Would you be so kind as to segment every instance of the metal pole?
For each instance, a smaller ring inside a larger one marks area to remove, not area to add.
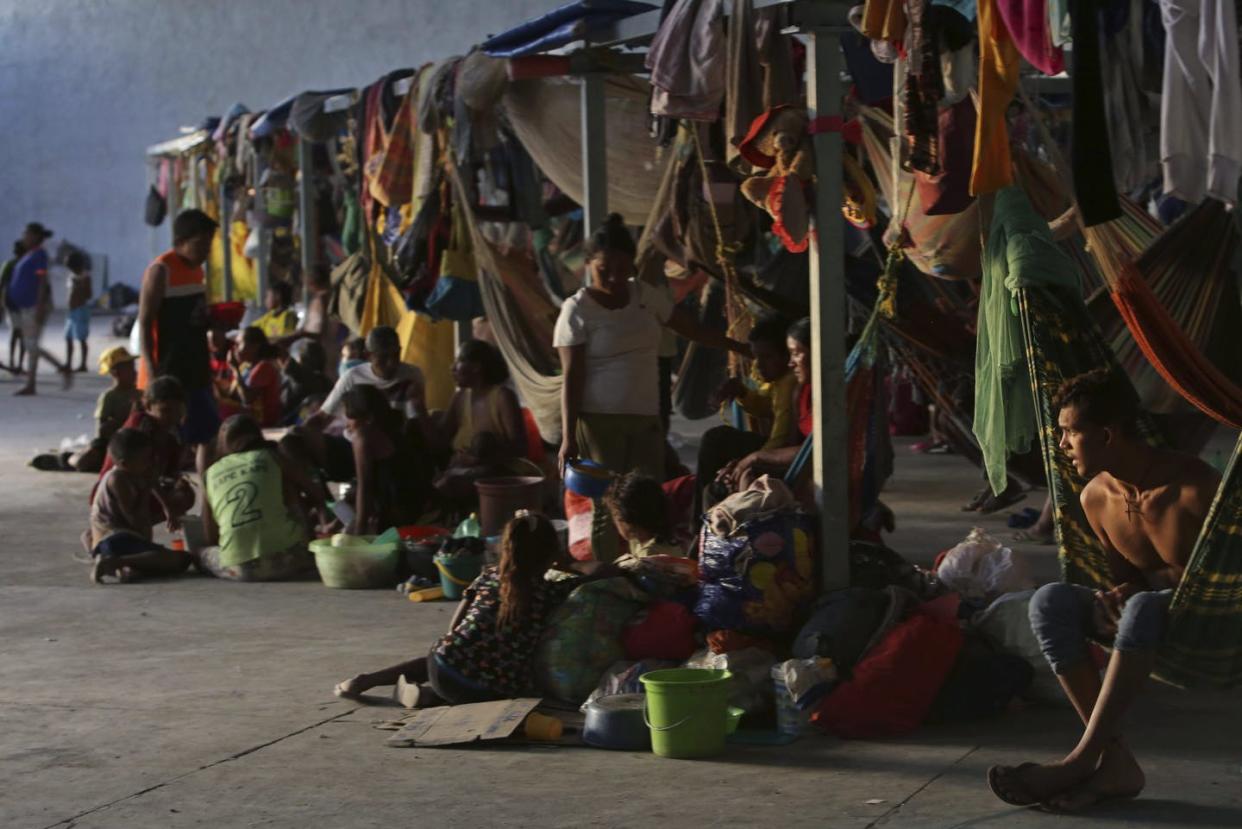
[[[587,236],[603,223],[608,211],[608,193],[606,147],[606,105],[605,90],[606,76],[598,73],[590,73],[582,75],[581,97],[581,132],[582,148],[584,228]]]
[[[218,186],[220,210],[220,228],[222,251],[222,277],[224,296],[224,301],[232,301],[233,295],[231,235],[232,219],[232,203],[228,193],[227,182],[231,168],[231,161],[227,159],[221,163]]]
[[[311,274],[317,259],[317,234],[314,211],[314,181],[312,144],[303,137],[298,142],[298,163],[300,176],[299,199],[299,229],[304,301],[308,301],[310,296]]]
[[[815,228],[816,240],[810,247],[810,293],[814,419],[813,458],[814,488],[821,518],[820,555],[823,590],[834,590],[849,587],[848,420],[844,374],[845,352],[845,314],[843,217],[840,208],[842,200],[842,137],[839,131],[817,131],[813,138],[817,184]],[[840,35],[834,30],[813,28],[808,36],[808,103],[811,119],[839,116],[842,108]]]

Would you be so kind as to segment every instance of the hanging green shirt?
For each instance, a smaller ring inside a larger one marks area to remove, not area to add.
[[[304,525],[291,516],[284,500],[282,472],[272,449],[260,449],[226,456],[211,466],[206,473],[207,498],[219,529],[220,562],[224,566],[235,566],[265,556],[280,553],[307,541],[308,536]]]
[[[983,254],[977,330],[974,431],[982,451],[985,469],[993,491],[1000,494],[1007,486],[1007,456],[1027,452],[1037,436],[1035,407],[1017,295],[1022,288],[1059,288],[1079,291],[1079,278],[1075,264],[1053,239],[1046,220],[1036,212],[1022,189],[1009,186],[996,194],[988,239]]]

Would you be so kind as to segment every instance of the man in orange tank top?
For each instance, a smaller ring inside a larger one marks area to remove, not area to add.
[[[157,377],[167,375],[178,378],[185,391],[187,408],[181,436],[186,443],[196,447],[198,472],[203,475],[210,460],[208,446],[215,438],[220,422],[212,389],[208,340],[209,318],[203,264],[208,258],[217,223],[201,210],[190,209],[180,212],[173,224],[174,247],[150,264],[143,276],[138,321],[141,333],[140,376],[144,384]]]

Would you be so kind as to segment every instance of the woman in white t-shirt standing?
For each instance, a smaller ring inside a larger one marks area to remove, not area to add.
[[[722,332],[707,330],[675,308],[668,292],[635,279],[636,246],[620,215],[612,213],[590,239],[588,267],[592,282],[564,302],[553,336],[563,367],[562,414],[563,435],[559,458],[562,472],[566,462],[583,455],[620,475],[635,471],[663,481],[665,438],[660,416],[658,362],[662,326],[708,347],[724,348],[749,355],[748,345],[731,339]],[[607,562],[617,554],[607,533],[592,533],[595,558]]]

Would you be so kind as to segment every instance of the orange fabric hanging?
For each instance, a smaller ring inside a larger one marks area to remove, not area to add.
[[[1012,165],[1006,117],[1008,107],[1016,92],[1019,80],[1020,58],[1019,53],[998,11],[997,0],[978,0],[979,45],[980,51],[978,84],[979,104],[970,192],[973,196],[988,194],[1013,183]]]
[[[867,37],[874,40],[882,40],[898,45],[903,44],[907,25],[907,18],[903,0],[867,0],[864,10],[861,31]]]
[[[1184,398],[1212,418],[1235,429],[1242,429],[1242,390],[1205,358],[1160,303],[1145,280],[1138,274],[1131,263],[1125,263],[1119,279],[1111,287],[1111,298],[1141,350],[1161,376]]]

